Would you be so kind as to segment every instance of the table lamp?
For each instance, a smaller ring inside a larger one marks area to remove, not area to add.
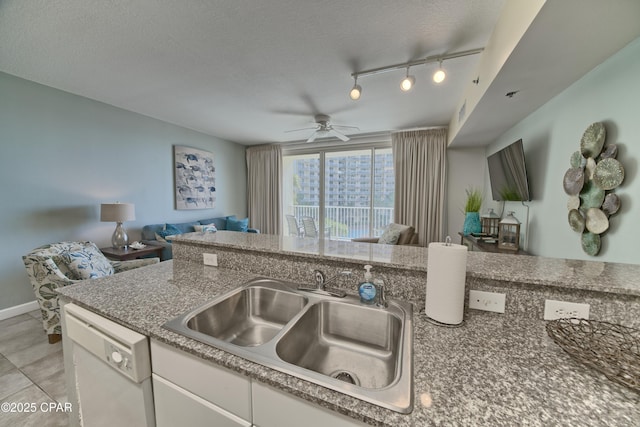
[[[122,224],[123,222],[135,220],[135,211],[134,204],[128,203],[117,203],[101,204],[101,222],[117,222],[116,228],[112,236],[112,247],[119,249],[123,249],[127,247],[129,243],[128,236]]]

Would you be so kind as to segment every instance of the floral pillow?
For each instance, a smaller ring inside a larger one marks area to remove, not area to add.
[[[217,231],[215,224],[209,224],[205,225],[194,225],[194,228],[196,232],[210,233],[213,233]]]
[[[399,238],[401,233],[411,227],[409,226],[392,223],[385,228],[377,243],[384,244],[395,245]]]
[[[67,253],[65,257],[68,261],[66,266],[78,280],[91,279],[109,276],[115,273],[113,266],[103,254],[92,245],[89,245]]]

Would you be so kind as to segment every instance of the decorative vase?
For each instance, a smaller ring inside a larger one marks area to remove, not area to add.
[[[482,229],[479,212],[465,212],[465,219],[463,227],[463,233],[465,236],[474,233],[481,233]]]

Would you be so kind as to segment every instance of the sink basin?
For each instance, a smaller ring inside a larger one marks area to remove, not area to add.
[[[413,313],[411,304],[390,299],[387,309],[363,305],[356,296],[337,297],[298,290],[296,284],[273,279],[262,278],[250,281],[236,289],[165,323],[165,328],[254,362],[400,413],[409,413],[412,409],[412,317]]]
[[[307,303],[307,299],[298,294],[264,287],[264,282],[238,291],[223,300],[203,309],[189,319],[186,323],[187,328],[239,346],[255,346],[263,344],[273,338]]]
[[[284,361],[364,388],[377,389],[388,386],[396,377],[400,361],[402,320],[387,311],[375,308],[325,301],[313,305],[279,340],[276,347],[277,354]]]

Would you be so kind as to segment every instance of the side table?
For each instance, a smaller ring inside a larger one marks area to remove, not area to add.
[[[108,258],[114,260],[120,261],[131,260],[142,257],[142,256],[155,253],[157,257],[159,257],[162,262],[162,255],[163,247],[158,245],[148,245],[142,249],[135,249],[128,247],[121,249],[110,247],[100,248],[101,252]]]

